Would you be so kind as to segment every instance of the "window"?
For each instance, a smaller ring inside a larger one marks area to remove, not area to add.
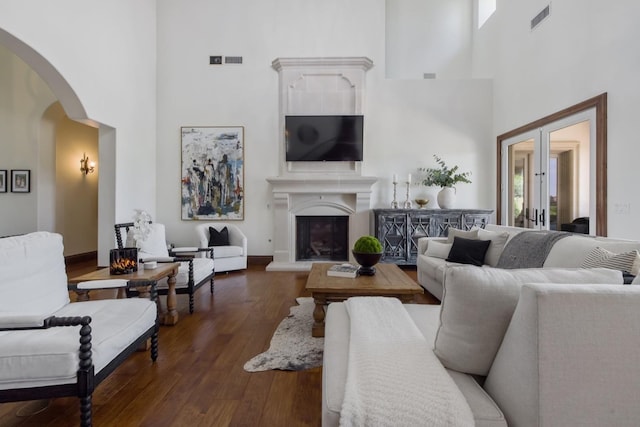
[[[478,0],[477,2],[478,8],[477,6],[478,15],[477,13],[478,19],[478,29],[482,27],[487,20],[489,19],[496,9],[496,0]]]

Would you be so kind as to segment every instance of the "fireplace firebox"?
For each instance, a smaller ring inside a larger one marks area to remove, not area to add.
[[[349,234],[348,228],[349,216],[296,216],[296,261],[347,261],[349,246],[348,240]]]

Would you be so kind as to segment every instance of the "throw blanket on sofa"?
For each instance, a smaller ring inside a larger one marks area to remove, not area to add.
[[[514,235],[505,247],[496,265],[497,268],[511,269],[522,268],[537,268],[542,267],[549,253],[553,246],[558,240],[571,235],[572,233],[543,230],[537,230],[533,231],[524,231]]]
[[[355,297],[344,302],[350,317],[350,340],[345,395],[341,411],[340,426],[412,426],[423,425],[446,426],[474,426],[474,418],[466,400],[433,352],[431,343],[427,342],[398,299],[383,297]]]

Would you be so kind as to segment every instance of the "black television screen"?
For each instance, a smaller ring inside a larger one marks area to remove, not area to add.
[[[286,161],[363,161],[363,115],[325,115],[323,116],[285,116],[285,129]]]

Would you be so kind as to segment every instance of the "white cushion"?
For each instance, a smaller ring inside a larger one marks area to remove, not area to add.
[[[206,277],[212,273],[214,265],[214,261],[209,258],[193,258],[194,286],[196,285]],[[181,262],[176,279],[176,289],[181,288],[187,288],[188,286],[189,262]],[[157,289],[168,289],[168,278],[163,278],[157,282]]]
[[[640,241],[618,240],[607,238],[596,238],[584,236],[570,236],[557,241],[549,252],[548,256],[544,263],[543,267],[562,267],[579,268],[588,254],[596,247],[600,247],[617,253],[640,249]]]
[[[495,267],[510,236],[510,234],[506,232],[501,232],[489,231],[478,228],[477,231],[478,240],[490,240],[491,243],[485,255],[485,264]]]
[[[78,366],[79,327],[56,327],[43,330],[0,332],[0,389],[6,389],[30,387],[64,383],[75,383]],[[88,301],[68,304],[53,314],[61,317],[92,316],[92,357],[96,374],[144,332],[155,325],[157,310],[156,304],[148,299],[131,298],[127,299]]]
[[[45,315],[55,312],[69,302],[68,286],[63,253],[62,235],[46,232],[37,232],[19,236],[0,238],[0,296],[0,313],[9,313],[18,309],[23,315]]]
[[[238,256],[243,256],[243,248],[238,246],[214,246],[214,259],[220,258],[224,258]]]
[[[446,259],[448,256],[450,251],[453,244],[449,243],[434,241],[429,241],[425,254],[427,256],[434,257],[442,259]]]
[[[459,237],[467,239],[477,239],[478,235],[478,229],[476,228],[467,231],[453,228],[448,228],[447,243],[453,243],[455,237]]]
[[[620,253],[615,253],[601,247],[596,247],[587,255],[582,264],[582,268],[607,268],[619,270],[624,272],[628,272],[637,276],[640,268],[640,255],[637,250]]]
[[[434,351],[445,367],[470,374],[487,375],[509,323],[518,300],[521,286],[525,283],[537,282],[544,283],[589,283],[622,284],[623,280],[621,271],[606,269],[557,269],[539,268],[506,270],[488,267],[461,266],[449,268],[446,273],[439,328],[436,338]]]

